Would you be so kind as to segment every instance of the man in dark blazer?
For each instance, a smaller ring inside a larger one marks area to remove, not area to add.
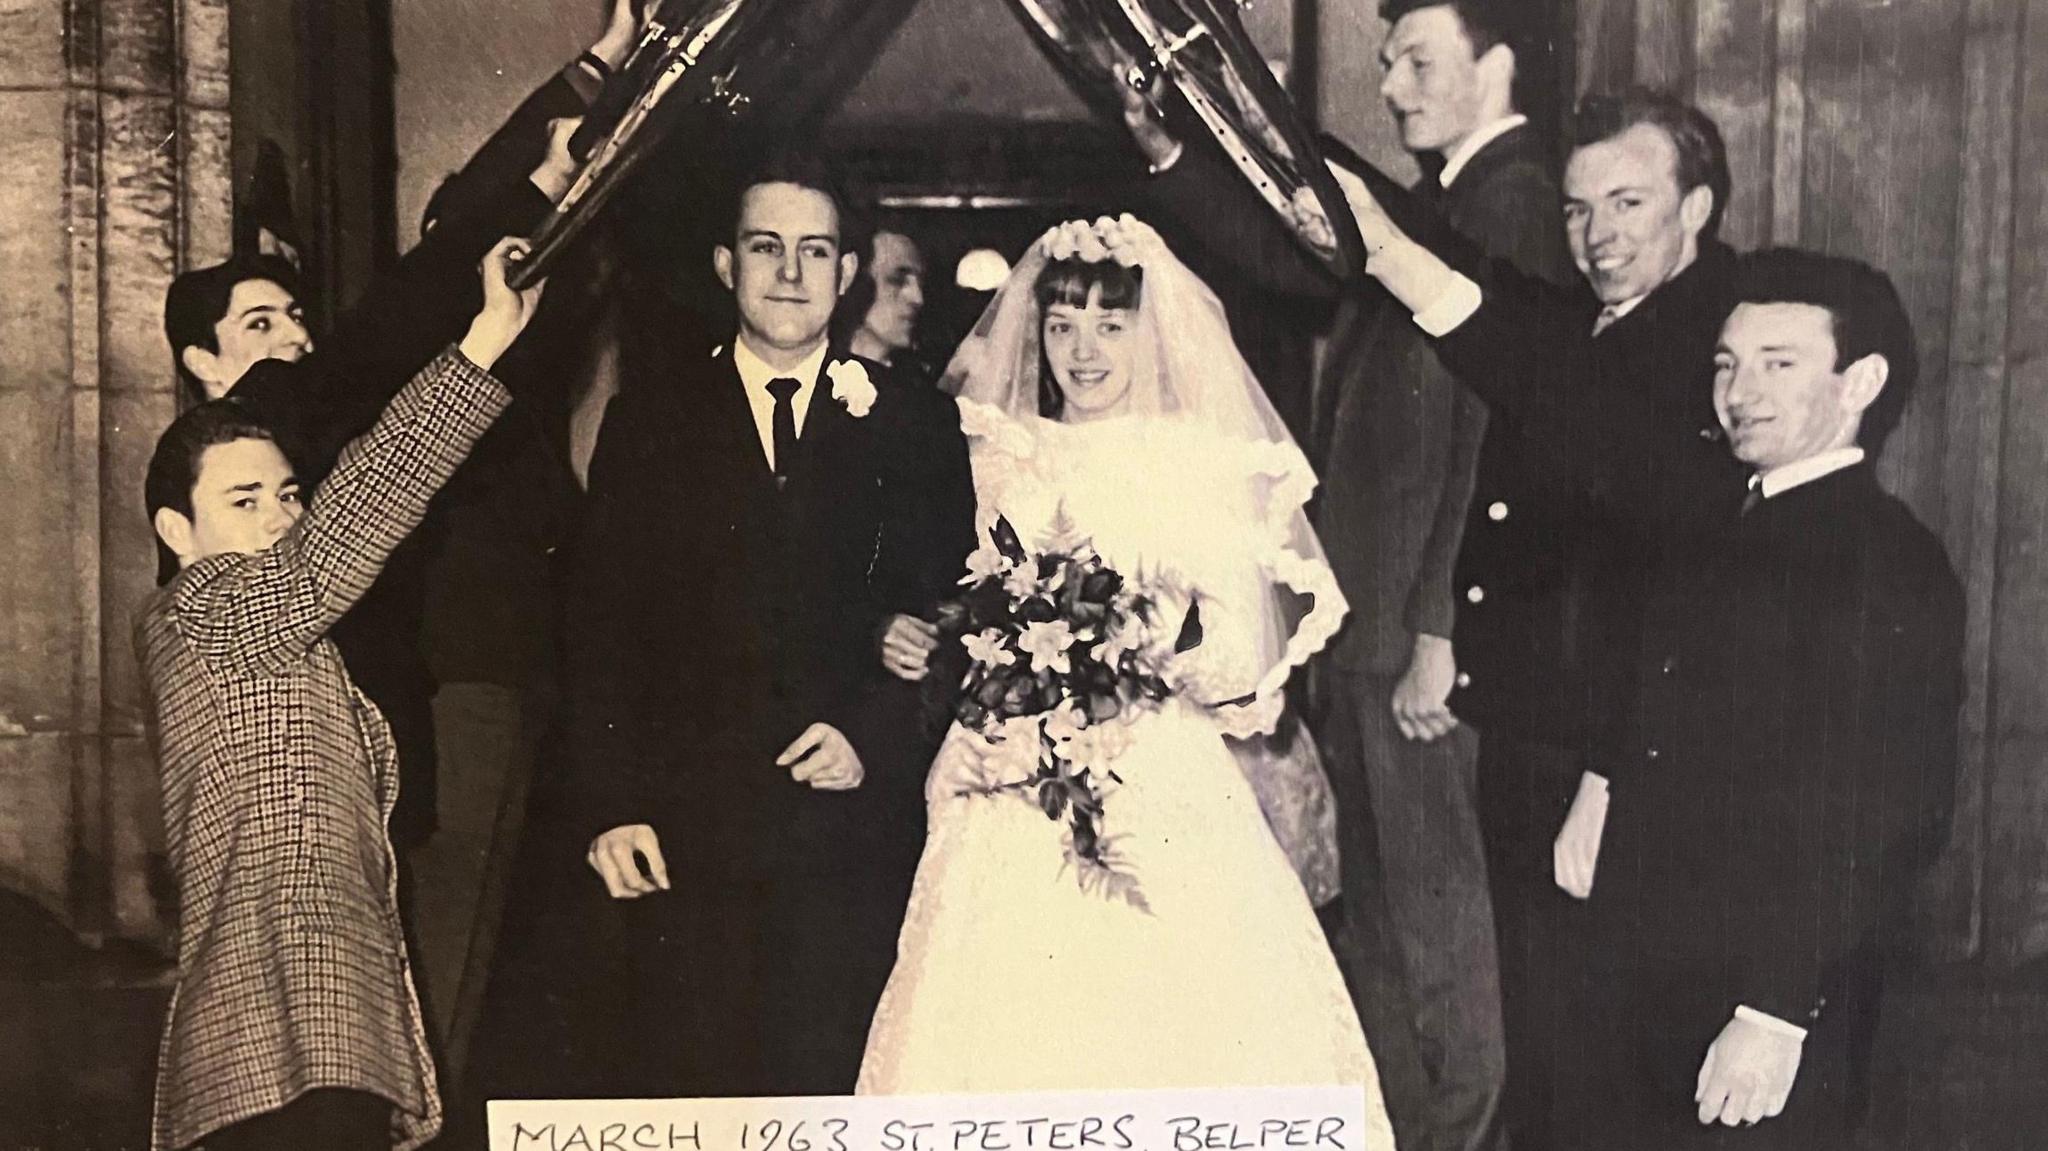
[[[1775,249],[1745,257],[1715,357],[1714,405],[1733,454],[1751,474],[1743,509],[1699,550],[1668,557],[1647,599],[1625,740],[1602,749],[1610,790],[1605,828],[1589,872],[1591,921],[1580,988],[1579,1105],[1608,1108],[1600,1122],[1578,1117],[1568,1146],[1848,1148],[1876,1017],[1881,934],[1901,926],[1912,880],[1940,845],[1955,785],[1958,704],[1962,694],[1963,594],[1940,542],[1876,482],[1872,459],[1899,418],[1918,371],[1911,324],[1888,277],[1855,261]]]
[[[589,867],[588,899],[614,898],[627,946],[621,985],[606,990],[625,1010],[619,1064],[596,1084],[605,1091],[659,1095],[843,1094],[853,1088],[871,1016],[894,960],[896,936],[923,841],[923,778],[937,740],[925,730],[917,685],[886,675],[877,641],[892,615],[925,615],[954,588],[975,539],[967,449],[950,399],[830,346],[832,306],[857,272],[845,199],[818,163],[791,155],[744,179],[731,240],[716,248],[714,266],[738,305],[737,338],[708,357],[678,346],[669,330],[635,329],[622,349],[624,382],[609,410],[591,468],[588,521],[575,566],[567,639],[571,720],[567,798]]]
[[[1342,300],[1317,383],[1314,454],[1324,479],[1315,524],[1354,611],[1324,661],[1316,712],[1338,803],[1345,927],[1338,935],[1361,1011],[1384,1057],[1389,1111],[1405,1147],[1475,1149],[1497,1146],[1506,1061],[1492,907],[1477,804],[1480,733],[1449,708],[1462,652],[1453,650],[1454,574],[1477,483],[1491,490],[1511,482],[1518,440],[1510,423],[1489,427],[1483,404],[1455,382],[1403,309],[1378,292],[1349,292]],[[1382,54],[1388,71],[1381,89],[1406,145],[1425,162],[1417,193],[1485,253],[1561,286],[1574,277],[1559,220],[1555,159],[1512,102],[1518,62],[1511,9],[1495,3],[1398,0],[1382,8],[1392,25]],[[1392,1033],[1397,1027],[1412,1035],[1413,1065]]]
[[[1595,818],[1606,781],[1585,758],[1585,749],[1619,740],[1612,721],[1631,694],[1634,649],[1650,572],[1702,522],[1741,500],[1741,471],[1722,445],[1710,402],[1712,350],[1729,305],[1735,256],[1715,238],[1730,179],[1718,131],[1700,111],[1659,93],[1588,97],[1574,117],[1564,183],[1564,233],[1585,283],[1560,290],[1474,248],[1427,206],[1375,172],[1339,177],[1365,206],[1360,225],[1399,223],[1401,242],[1424,256],[1407,262],[1385,245],[1367,268],[1414,312],[1446,366],[1488,403],[1503,466],[1482,473],[1458,566],[1460,686],[1451,708],[1482,733],[1481,792],[1499,932],[1509,1051],[1509,1123],[1517,1145],[1548,1146],[1551,1017],[1557,1003],[1557,955],[1584,915],[1576,868],[1598,833]],[[1619,493],[1656,511],[1626,521],[1597,513],[1600,497]],[[1560,412],[1590,412],[1612,435],[1555,434]]]
[[[1126,120],[1158,173],[1152,192],[1176,217],[1204,224],[1200,241],[1234,269],[1275,294],[1334,300],[1336,308],[1315,389],[1310,449],[1324,483],[1315,514],[1319,536],[1354,610],[1322,664],[1314,712],[1337,802],[1343,881],[1340,923],[1332,937],[1373,1040],[1391,1117],[1405,1147],[1483,1148],[1497,1144],[1505,1062],[1493,908],[1477,803],[1480,734],[1449,707],[1466,642],[1486,650],[1493,665],[1511,661],[1496,650],[1521,638],[1461,628],[1455,655],[1452,624],[1461,617],[1452,577],[1472,515],[1475,482],[1490,493],[1513,489],[1523,453],[1512,423],[1489,424],[1484,406],[1445,369],[1405,309],[1370,284],[1341,286],[1315,266],[1262,203],[1230,215],[1234,177],[1203,156],[1185,156],[1132,104]],[[1526,29],[1515,6],[1483,0],[1390,0],[1382,96],[1425,173],[1414,197],[1480,250],[1561,287],[1574,280],[1560,220],[1554,158],[1515,106]],[[1496,563],[1538,566],[1555,542],[1541,535],[1494,546]],[[1537,553],[1517,559],[1514,544]]]
[[[1521,411],[1536,435],[1557,445],[1551,497],[1593,536],[1627,547],[1625,617],[1608,608],[1605,664],[1588,684],[1603,722],[1587,729],[1585,781],[1554,847],[1555,882],[1583,905],[1558,918],[1530,1064],[1541,1121],[1517,1144],[1538,1147],[1841,1146],[1856,1105],[1851,1074],[1871,1032],[1879,928],[1894,918],[1913,872],[1938,842],[1953,786],[1956,706],[1960,696],[1961,593],[1937,542],[1877,486],[1864,460],[1896,422],[1917,365],[1908,323],[1888,280],[1864,266],[1800,253],[1766,252],[1729,271],[1705,390],[1739,479],[1720,484],[1682,437],[1648,438],[1669,398],[1655,390],[1598,388],[1599,377],[1520,371],[1469,342],[1478,333],[1529,342],[1555,324],[1521,282],[1438,236],[1424,249],[1405,230],[1431,221],[1396,202],[1400,190],[1372,174],[1344,181],[1371,251],[1371,273],[1443,335],[1438,344],[1492,404]],[[1765,1120],[1754,1132],[1701,1130]]]

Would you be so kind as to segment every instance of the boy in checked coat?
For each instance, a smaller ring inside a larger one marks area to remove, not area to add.
[[[270,429],[232,399],[188,410],[161,437],[148,471],[146,498],[155,529],[180,569],[146,605],[138,627],[160,768],[169,854],[180,887],[179,976],[160,1047],[153,1147],[390,1149],[415,1147],[436,1133],[442,1113],[398,917],[393,854],[385,824],[396,796],[397,765],[389,725],[351,680],[327,632],[372,583],[391,552],[422,519],[430,499],[512,397],[488,372],[529,321],[540,290],[511,291],[505,273],[524,245],[504,240],[483,261],[484,303],[461,343],[442,352],[395,397],[372,429],[346,448],[309,511],[300,504],[298,479]]]

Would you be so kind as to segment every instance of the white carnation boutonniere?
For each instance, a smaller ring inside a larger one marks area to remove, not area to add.
[[[840,360],[828,365],[827,375],[832,384],[831,394],[834,399],[843,404],[853,418],[863,418],[869,413],[878,396],[878,392],[863,364],[853,360]]]

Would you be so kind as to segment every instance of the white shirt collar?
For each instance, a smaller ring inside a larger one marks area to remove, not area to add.
[[[1831,450],[1761,473],[1751,478],[1751,486],[1767,499],[1860,463],[1865,459],[1866,454],[1864,448],[1852,446]]]
[[[764,454],[772,470],[774,466],[773,433],[774,398],[767,390],[768,384],[779,377],[797,380],[799,388],[791,400],[796,433],[801,437],[808,409],[829,350],[829,341],[824,343],[791,370],[786,372],[776,370],[752,350],[743,334],[735,340],[732,350],[733,360],[753,415]]]
[[[1521,114],[1512,114],[1477,129],[1465,138],[1452,153],[1447,156],[1445,165],[1438,178],[1442,187],[1449,188],[1456,177],[1480,150],[1495,139],[1509,131],[1527,123],[1527,117]]]
[[[1603,313],[1612,314],[1609,323],[1615,322],[1629,314],[1647,298],[1647,293],[1613,304],[1607,305],[1602,309]]]

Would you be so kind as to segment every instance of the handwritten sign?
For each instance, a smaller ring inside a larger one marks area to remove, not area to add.
[[[1364,1090],[1357,1087],[1264,1087],[1192,1090],[932,1096],[653,1100],[494,1101],[488,1107],[491,1151],[1287,1151],[1379,1151],[1364,1139]]]

